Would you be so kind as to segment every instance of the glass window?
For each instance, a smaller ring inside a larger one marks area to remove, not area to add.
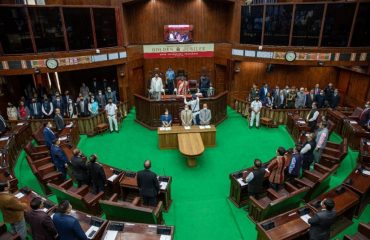
[[[87,49],[94,48],[92,29],[90,13],[90,8],[64,8],[63,11],[69,46],[70,50]]]
[[[111,8],[99,8],[97,9],[93,9],[95,28],[97,43],[97,47],[110,47],[117,46],[116,20],[115,19],[115,10]]]
[[[261,44],[262,27],[263,15],[263,6],[243,6],[241,10],[241,22],[240,39],[240,43],[245,44]]]
[[[318,46],[320,32],[324,6],[323,4],[300,4],[296,6],[296,10],[295,14],[293,32],[292,41],[292,45],[299,46]]]
[[[37,50],[39,52],[44,52],[61,51],[65,50],[64,35],[62,29],[61,17],[60,13],[59,8],[41,7],[31,7],[29,9],[31,21],[35,39]]]
[[[355,7],[355,3],[351,3],[347,4],[341,3],[342,4],[336,3],[338,4],[328,4],[325,20],[322,41],[322,46],[344,47],[347,46],[351,29],[353,16],[354,16]]]
[[[27,17],[25,8],[15,7],[0,7],[0,41],[2,45],[3,50],[5,54],[33,53],[33,49],[29,30],[28,25]]]
[[[370,46],[370,3],[360,3],[356,19],[356,21],[352,38],[351,46],[356,47],[366,46]]]
[[[266,8],[265,25],[264,40],[264,44],[269,45],[289,45],[289,38],[293,5],[267,5]]]

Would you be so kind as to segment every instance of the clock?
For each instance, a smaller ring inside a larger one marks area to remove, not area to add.
[[[296,53],[292,51],[288,51],[287,53],[286,51],[285,57],[286,61],[291,62],[293,62],[296,58]]]
[[[57,59],[53,58],[50,58],[46,60],[46,66],[50,69],[56,69],[58,67],[58,63]]]

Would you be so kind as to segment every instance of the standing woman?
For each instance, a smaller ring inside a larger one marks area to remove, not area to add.
[[[284,171],[287,159],[285,158],[286,151],[283,147],[279,147],[276,152],[277,153],[277,157],[273,160],[271,162],[268,166],[267,170],[270,172],[269,181],[271,185],[271,186],[274,190],[279,191],[280,188],[284,181]]]
[[[92,98],[91,97],[90,102],[88,105],[88,109],[90,113],[92,116],[96,116],[98,113],[98,104],[99,103],[95,102],[94,98]]]
[[[28,107],[26,106],[25,105],[23,101],[20,101],[18,109],[18,116],[19,120],[28,120],[30,116],[30,112]]]

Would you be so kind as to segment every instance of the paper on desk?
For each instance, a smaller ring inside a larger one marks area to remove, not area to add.
[[[171,129],[171,127],[166,127],[165,129],[166,131],[170,131]]]
[[[205,125],[206,130],[207,129],[210,129],[212,127],[209,125]]]
[[[308,220],[312,217],[308,214],[304,214],[306,215],[302,215],[300,218],[308,224]]]
[[[73,122],[70,122],[67,126],[66,124],[66,128],[70,128],[73,127]]]
[[[370,145],[370,141],[369,142],[368,140],[367,145]]]
[[[185,131],[186,130],[190,130],[192,128],[189,126],[184,126]]]
[[[113,182],[117,177],[119,175],[113,174],[112,176],[108,178],[108,182],[109,181]]]
[[[166,129],[164,127],[160,127],[159,129],[160,131],[164,131]]]
[[[48,210],[47,208],[43,208],[42,211],[46,213]]]
[[[9,139],[9,137],[8,136],[0,138],[0,141],[5,141]]]
[[[238,178],[237,180],[241,186],[245,186],[249,183],[244,182],[242,178]]]
[[[167,188],[167,184],[169,183],[165,182],[160,182],[160,188],[161,190],[165,190]]]
[[[199,129],[205,129],[205,126],[201,126],[200,124]]]
[[[362,170],[362,173],[366,175],[370,176],[370,171],[366,170]]]
[[[17,123],[17,126],[22,126],[26,123],[23,122],[19,122],[21,123]]]
[[[298,120],[297,123],[301,124],[305,124],[307,122],[300,120]]]
[[[15,193],[15,197],[19,199],[23,197],[24,195],[24,194],[20,192],[16,194]]]
[[[116,231],[108,230],[104,238],[104,240],[115,240],[118,233],[118,231]]]
[[[67,136],[62,136],[64,137],[60,137],[59,140],[62,141],[67,140]]]
[[[91,226],[85,233],[85,234],[88,238],[88,239],[92,239],[96,234],[99,229],[99,227],[95,226]],[[89,237],[90,233],[92,232],[95,231],[95,233],[91,236]]]
[[[357,121],[350,121],[351,124],[357,124]]]
[[[160,240],[171,240],[171,235],[161,235],[160,238]]]

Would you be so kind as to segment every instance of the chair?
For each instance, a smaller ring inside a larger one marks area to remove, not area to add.
[[[30,157],[31,156],[26,156],[27,161],[31,169],[31,170],[38,180],[45,194],[49,195],[51,192],[50,190],[47,186],[48,183],[58,183],[62,182],[62,173],[56,171],[55,165],[52,162],[51,157],[47,157],[40,159],[35,160]]]
[[[192,92],[192,94],[197,92],[198,88],[198,81],[196,80],[189,80],[189,90],[191,94]]]
[[[283,189],[282,189],[277,192],[271,188],[267,189],[267,193],[265,197],[258,199],[252,196],[250,198],[249,216],[253,221],[258,222],[292,209],[299,207],[302,197],[309,191],[308,187],[304,186],[300,188],[297,188],[288,182],[286,182]]]
[[[0,223],[0,240],[21,240],[20,236],[18,234],[14,235],[7,231],[7,227],[4,223]]]
[[[356,107],[356,108],[350,116],[347,117],[352,120],[359,121],[360,119],[361,114],[363,111],[363,109],[359,107]]]
[[[97,125],[95,129],[96,134],[101,134],[107,131],[108,129],[108,124],[106,123],[101,123]]]
[[[163,204],[161,200],[156,207],[142,206],[140,204],[140,197],[135,197],[132,202],[128,202],[118,201],[118,196],[116,193],[108,200],[99,200],[100,205],[108,220],[121,221],[142,223],[155,224],[164,224],[162,213],[163,209]]]
[[[351,236],[350,236],[346,234],[343,239],[346,240],[369,240],[370,238],[370,223],[364,224],[366,223],[359,223],[358,227],[358,231],[355,235]]]
[[[47,185],[56,196],[59,203],[64,200],[69,200],[71,204],[75,209],[91,214],[99,216],[101,215],[101,209],[99,205],[99,201],[103,196],[105,192],[101,192],[97,194],[90,193],[88,185],[83,185],[79,188],[75,188],[71,179],[70,179],[59,185],[52,183],[48,183]]]
[[[334,165],[336,164],[340,164],[347,154],[348,152],[348,142],[347,138],[344,138],[342,142],[342,143],[339,144],[331,142],[327,142],[326,146],[323,151],[320,160],[320,164],[330,168]]]
[[[25,151],[27,155],[28,155],[33,159],[39,159],[44,158],[50,155],[49,150],[46,146],[46,145],[35,146],[31,143],[33,142],[28,142],[28,143],[24,148]]]
[[[335,164],[332,168],[328,168],[320,164],[316,163],[314,165],[314,169],[311,171],[305,170],[303,173],[301,178],[296,178],[292,181],[293,185],[299,188],[306,186],[307,187],[311,189],[307,192],[307,193],[304,198],[306,202],[308,202],[319,195],[327,189],[329,188],[330,178],[334,171],[340,166]]]

